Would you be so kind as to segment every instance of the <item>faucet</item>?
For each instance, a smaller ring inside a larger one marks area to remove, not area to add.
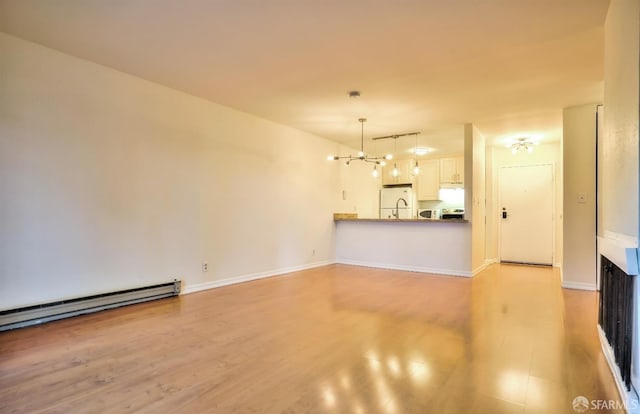
[[[392,212],[392,215],[397,219],[399,219],[399,205],[400,201],[404,202],[404,204],[407,208],[408,206],[408,205],[407,201],[403,198],[399,198],[396,202],[395,213]]]

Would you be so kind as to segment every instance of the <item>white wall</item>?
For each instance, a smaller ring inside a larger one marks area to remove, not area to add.
[[[639,52],[640,46],[638,37],[639,15],[638,0],[613,0],[610,5],[605,26],[605,69],[604,92],[604,135],[602,139],[602,158],[600,162],[602,174],[603,214],[603,230],[638,239],[639,193],[639,136],[638,125],[639,103]]]
[[[564,287],[569,287],[596,290],[596,142],[596,103],[566,108],[563,111],[563,131],[562,142],[563,166],[563,241],[562,282]]]
[[[560,142],[535,146],[533,153],[519,153],[514,155],[509,148],[492,146],[487,148],[487,152],[490,153],[487,157],[490,161],[491,168],[487,173],[491,180],[491,185],[487,185],[487,233],[486,242],[487,260],[499,260],[499,217],[500,213],[499,198],[499,184],[498,180],[500,168],[504,166],[518,166],[542,164],[552,164],[554,168],[554,186],[555,190],[554,219],[555,236],[554,257],[554,264],[559,267],[562,262],[562,201],[561,148]]]
[[[372,175],[373,164],[360,161],[352,161],[348,167],[341,161],[334,161],[339,167],[339,179],[337,212],[352,213],[357,213],[359,218],[378,218],[379,214],[379,193],[381,186],[381,177],[374,178]],[[351,149],[341,145],[336,155],[345,156],[351,154],[356,155],[358,150]],[[380,172],[380,165],[377,170]]]
[[[188,290],[240,277],[270,274],[333,260],[334,226],[331,215],[340,206],[339,166],[326,161],[326,155],[336,151],[336,143],[279,125],[101,66],[0,33],[0,251],[0,309],[4,309],[181,278]],[[201,273],[201,261],[209,262],[209,273]]]
[[[598,245],[601,249],[605,243],[611,247],[616,246],[622,250],[615,252],[624,258],[624,248],[634,248],[638,246],[639,204],[639,153],[640,47],[640,0],[611,0],[605,24],[605,40],[604,119],[603,136],[598,138],[601,151],[599,161],[599,182],[603,183],[599,191],[602,197],[602,225],[604,240]],[[632,382],[635,389],[640,389],[640,347],[639,342],[640,322],[640,309],[636,308],[632,360]],[[640,284],[636,282],[634,303],[638,304]],[[617,239],[615,243],[607,243],[609,238]],[[616,263],[624,269],[626,263]]]
[[[497,241],[497,227],[498,223],[497,212],[497,191],[494,187],[497,183],[494,177],[494,147],[487,145],[485,153],[485,163],[486,173],[485,187],[486,209],[485,213],[486,217],[485,234],[485,261],[494,262],[498,260]]]
[[[466,185],[465,196],[465,208],[472,211],[465,210],[465,216],[470,217],[472,226],[471,233],[472,271],[475,275],[485,267],[485,261],[486,257],[485,252],[486,225],[485,221],[486,209],[486,189],[485,185],[486,165],[486,146],[484,136],[471,124],[465,124],[465,181]]]

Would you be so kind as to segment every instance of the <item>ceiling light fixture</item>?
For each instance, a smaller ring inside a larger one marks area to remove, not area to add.
[[[390,139],[394,139],[394,153],[397,153],[397,139],[401,137],[406,136],[415,135],[415,142],[416,146],[414,148],[414,152],[417,148],[417,136],[421,132],[409,132],[411,133],[398,134],[386,136],[372,138],[372,140]],[[398,168],[397,169],[397,164],[398,163],[394,162],[394,167],[391,172],[392,177],[397,177],[401,174]],[[416,163],[412,171],[413,175],[419,174],[419,165],[416,159]]]
[[[379,175],[377,168],[377,165],[385,166],[385,160],[388,160],[392,158],[391,153],[381,157],[377,156],[373,156],[367,155],[364,151],[363,143],[364,141],[364,134],[363,130],[364,126],[364,122],[366,122],[366,118],[359,118],[358,120],[361,124],[361,141],[360,150],[357,156],[347,155],[349,156],[342,156],[332,155],[327,158],[331,161],[336,160],[346,160],[345,165],[349,166],[351,161],[356,160],[372,163],[375,165],[372,172],[373,177],[378,177]]]
[[[533,146],[538,144],[524,137],[522,138],[518,138],[516,142],[512,143],[510,146],[514,155],[520,152],[525,152],[529,153],[533,152]]]

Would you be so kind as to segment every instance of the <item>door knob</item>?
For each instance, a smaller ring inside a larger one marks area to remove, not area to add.
[[[506,208],[502,208],[502,219],[507,219],[508,215],[507,210],[506,212]]]

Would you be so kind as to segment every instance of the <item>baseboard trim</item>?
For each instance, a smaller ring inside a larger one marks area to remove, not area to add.
[[[491,265],[492,264],[497,262],[493,261],[497,259],[487,259],[482,265],[472,271],[472,276],[475,277],[475,276],[483,271]]]
[[[271,277],[278,276],[294,272],[301,271],[328,265],[335,263],[336,262],[328,260],[326,261],[320,261],[298,266],[287,267],[269,271],[256,273],[218,280],[196,284],[186,285],[181,291],[181,295],[232,285]]]
[[[570,282],[563,281],[561,285],[563,287],[562,288],[579,290],[596,291],[596,285],[592,283]]]
[[[615,361],[615,357],[614,352],[610,345],[602,329],[598,324],[597,328],[602,350],[610,370],[613,376],[619,395],[623,401],[626,412],[630,414],[636,414],[640,413],[640,402],[632,387],[632,391],[627,391],[621,376],[620,370]]]
[[[410,266],[369,262],[363,262],[344,259],[338,259],[335,263],[341,264],[365,267],[378,268],[382,269],[397,270],[432,274],[449,276],[466,277],[473,277],[472,273],[469,271],[465,271],[436,268],[431,268],[415,266]]]

